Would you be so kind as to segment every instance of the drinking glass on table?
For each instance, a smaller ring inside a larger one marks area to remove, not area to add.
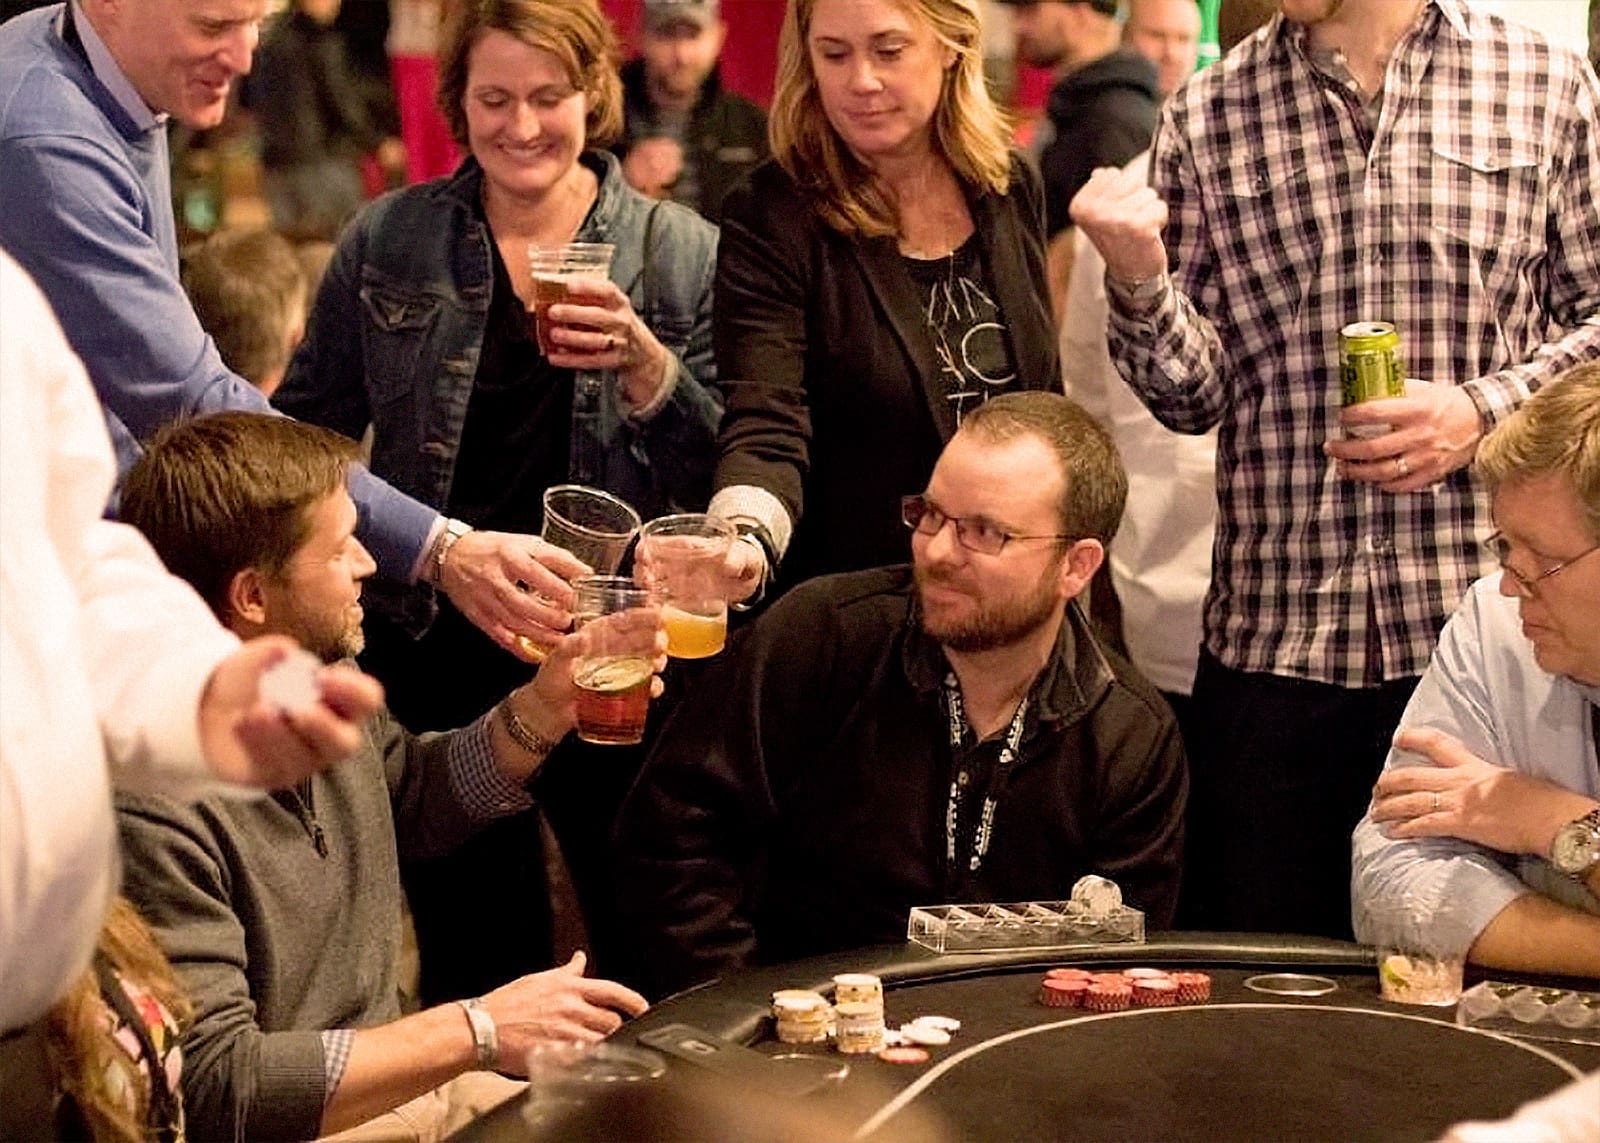
[[[640,530],[637,560],[641,574],[658,593],[663,609],[663,623],[668,635],[668,655],[680,659],[705,658],[719,653],[725,645],[727,629],[727,603],[722,588],[722,570],[736,535],[736,528],[726,520],[697,513],[669,515],[650,521]]]
[[[551,486],[543,494],[543,521],[541,539],[572,554],[589,566],[596,575],[611,575],[616,572],[640,527],[640,516],[626,502],[608,492],[586,486],[566,484]],[[535,662],[543,659],[546,650],[524,636],[518,636],[518,644],[525,657]]]
[[[1450,924],[1449,905],[1425,900],[1405,891],[1394,900],[1377,902],[1372,909],[1375,928],[1380,992],[1385,1000],[1408,1004],[1447,1006],[1457,1003],[1462,994],[1465,951],[1454,939],[1457,926]]]
[[[530,247],[530,261],[532,270],[533,304],[530,316],[540,351],[547,358],[558,349],[550,341],[549,334],[552,324],[548,315],[550,305],[567,303],[570,283],[576,279],[606,280],[616,247],[612,244],[575,242],[548,246],[535,244]]]
[[[654,593],[625,577],[591,576],[575,580],[574,627],[584,635],[584,650],[573,660],[572,675],[576,688],[576,732],[581,739],[595,744],[633,744],[642,739],[649,699],[661,617]]]

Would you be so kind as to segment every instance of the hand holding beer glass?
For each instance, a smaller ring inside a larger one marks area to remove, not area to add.
[[[653,592],[622,576],[590,576],[575,581],[574,624],[582,644],[570,668],[576,691],[576,728],[579,738],[595,744],[632,744],[641,741],[664,638],[661,613]]]
[[[601,243],[567,243],[559,246],[531,246],[532,293],[531,320],[541,353],[557,368],[614,372],[624,402],[636,407],[648,404],[671,375],[669,353],[635,311],[627,294],[608,277],[615,247]]]
[[[640,517],[625,501],[605,491],[580,485],[554,485],[543,493],[543,520],[540,539],[571,554],[584,563],[589,571],[603,576],[615,573],[639,529]],[[544,648],[525,636],[517,636],[517,647],[523,657],[531,662],[541,662],[546,653]]]
[[[710,657],[722,651],[726,640],[728,607],[723,584],[724,566],[737,533],[733,525],[727,521],[699,513],[671,515],[652,520],[641,529],[637,559],[639,576],[656,590],[662,604],[663,623],[668,634],[668,656],[685,659]]]

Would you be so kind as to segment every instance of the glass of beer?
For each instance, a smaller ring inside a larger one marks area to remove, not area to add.
[[[668,634],[668,655],[682,659],[705,658],[719,653],[725,645],[727,628],[727,603],[722,591],[720,574],[737,531],[730,522],[702,514],[678,514],[653,519],[640,530],[638,557],[639,571],[656,590],[662,604],[663,624]]]
[[[551,305],[568,301],[569,283],[576,279],[606,280],[616,247],[610,243],[567,243],[549,246],[535,244],[530,247],[533,294],[531,317],[534,332],[541,354],[548,358],[556,348],[548,338],[552,324],[547,314]]]
[[[595,574],[610,575],[615,573],[640,527],[640,516],[625,501],[605,491],[585,485],[552,485],[543,494],[543,521],[540,535],[543,540],[572,554],[589,566]],[[542,661],[546,650],[525,636],[516,638],[524,657],[533,662]]]
[[[575,580],[574,624],[584,638],[583,652],[573,662],[572,675],[577,691],[575,728],[580,739],[597,744],[634,744],[642,739],[648,706],[660,613],[654,593],[625,577],[593,576]]]

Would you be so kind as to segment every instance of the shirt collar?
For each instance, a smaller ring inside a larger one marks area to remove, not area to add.
[[[75,29],[82,43],[93,73],[142,133],[166,125],[168,114],[152,111],[120,68],[109,50],[75,0],[69,0]]]
[[[1459,34],[1470,38],[1467,13],[1463,0],[1429,0],[1418,13],[1418,20],[1426,19],[1429,9],[1437,9]],[[1310,50],[1308,34],[1306,27],[1279,14],[1272,17],[1276,22],[1280,42],[1293,43],[1305,58],[1310,59]]]

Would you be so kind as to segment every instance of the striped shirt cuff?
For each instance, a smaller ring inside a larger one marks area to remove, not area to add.
[[[320,1034],[323,1048],[325,1089],[324,1107],[331,1103],[350,1059],[355,1033],[353,1029],[324,1030]]]
[[[719,490],[712,498],[707,510],[709,515],[732,521],[744,519],[756,522],[765,527],[772,540],[776,555],[780,560],[786,551],[792,536],[793,524],[783,503],[766,489],[749,485],[734,485]]]
[[[469,818],[478,824],[533,808],[535,801],[520,784],[505,777],[496,763],[490,731],[490,720],[495,716],[493,709],[453,736],[447,750],[447,764],[452,786]]]

